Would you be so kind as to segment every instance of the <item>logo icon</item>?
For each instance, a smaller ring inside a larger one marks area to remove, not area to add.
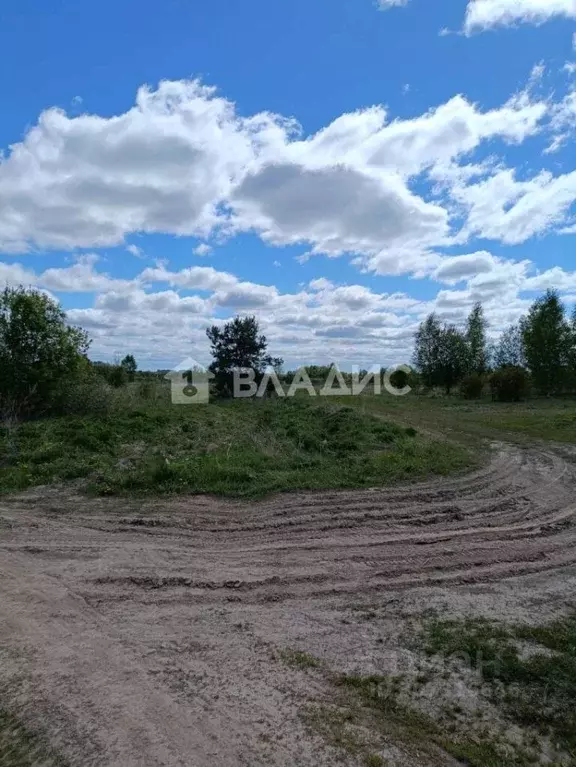
[[[196,360],[190,357],[185,359],[169,372],[165,377],[171,384],[171,398],[173,405],[208,404],[210,399],[210,381],[215,377],[209,370]]]

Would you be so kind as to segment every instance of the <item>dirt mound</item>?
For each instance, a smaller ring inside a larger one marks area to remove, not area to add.
[[[345,669],[361,662],[377,669],[383,641],[358,615],[368,605],[387,608],[378,630],[393,635],[403,612],[433,601],[449,593],[490,595],[510,607],[513,592],[522,592],[522,579],[532,578],[526,591],[533,599],[566,600],[565,574],[576,562],[575,467],[553,452],[524,451],[500,446],[490,464],[473,475],[386,490],[285,495],[258,504],[234,503],[201,497],[156,501],[89,500],[51,491],[37,491],[5,499],[0,508],[0,684],[4,700],[32,725],[44,724],[51,741],[68,761],[80,765],[332,765],[336,752],[306,730],[297,713],[301,702],[314,695],[317,682],[286,667],[279,655],[285,647],[300,647]]]

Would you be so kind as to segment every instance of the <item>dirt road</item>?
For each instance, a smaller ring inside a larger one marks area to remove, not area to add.
[[[376,673],[405,658],[399,638],[406,623],[431,606],[516,618],[549,615],[575,606],[576,556],[576,467],[552,452],[523,451],[501,446],[489,466],[471,476],[387,490],[281,496],[262,503],[232,503],[199,497],[149,502],[89,500],[49,489],[3,499],[0,508],[0,692],[3,702],[33,726],[41,726],[64,759],[72,765],[303,766],[332,765],[337,757],[358,763],[309,731],[298,714],[305,702],[326,694],[322,677],[287,665],[281,654],[290,647],[313,654],[337,671]],[[424,764],[399,753],[397,764]]]

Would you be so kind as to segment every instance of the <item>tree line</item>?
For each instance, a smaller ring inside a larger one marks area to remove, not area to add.
[[[422,322],[415,337],[414,364],[424,388],[442,387],[449,395],[457,385],[469,399],[481,396],[485,383],[489,382],[494,398],[502,400],[518,400],[524,398],[532,388],[539,395],[546,396],[576,393],[576,310],[569,318],[556,290],[549,290],[535,301],[526,315],[503,332],[497,342],[489,343],[487,333],[488,325],[482,304],[478,303],[474,306],[463,328],[442,321],[433,312]]]
[[[480,397],[488,381],[495,399],[520,400],[532,390],[544,396],[576,393],[576,311],[569,318],[557,292],[549,291],[534,302],[526,316],[504,331],[496,343],[488,342],[488,326],[481,303],[474,306],[463,328],[444,322],[435,314],[428,315],[416,333],[414,357],[415,379],[424,388],[442,387],[449,395],[457,386],[466,398]],[[113,363],[91,362],[88,357],[90,339],[84,330],[69,325],[60,305],[40,290],[6,287],[0,294],[0,415],[31,416],[72,412],[76,409],[96,407],[98,396],[102,407],[111,390],[137,380],[141,389],[151,389],[145,397],[152,398],[165,371],[139,371],[134,355],[129,354]],[[233,369],[252,367],[260,378],[270,366],[279,372],[284,361],[269,354],[267,338],[261,333],[257,318],[237,317],[221,326],[213,326],[207,330],[213,357],[211,368],[216,394],[230,396]],[[325,379],[330,367],[310,366],[308,373]],[[399,370],[394,385],[401,389],[408,382]]]

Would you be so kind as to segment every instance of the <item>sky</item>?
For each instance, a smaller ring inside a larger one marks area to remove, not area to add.
[[[550,287],[558,290],[570,311],[576,302],[576,0],[245,0],[102,0],[94,5],[73,0],[3,0],[0,13],[0,284],[35,286],[61,302],[70,322],[82,326],[92,338],[90,357],[109,361],[132,352],[142,369],[169,368],[190,357],[204,363],[210,358],[205,328],[240,314],[257,314],[272,354],[285,358],[286,367],[336,361],[343,367],[409,363],[414,331],[432,310],[449,322],[461,323],[475,302],[482,300],[494,337],[526,312],[534,298]]]

